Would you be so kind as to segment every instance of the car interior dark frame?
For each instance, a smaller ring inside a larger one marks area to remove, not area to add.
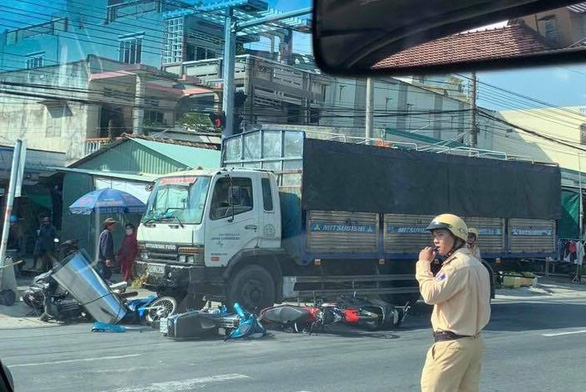
[[[320,12],[320,3],[331,0],[314,0],[313,4],[312,25],[313,32],[312,41],[316,63],[323,72],[334,75],[357,77],[424,74],[440,74],[445,73],[534,67],[575,63],[583,63],[586,59],[586,49],[565,49],[555,50],[551,52],[503,58],[461,62],[424,66],[418,66],[383,68],[371,68],[377,62],[402,50],[436,39],[505,20],[558,8],[576,3],[576,0],[539,0],[486,13],[486,14],[441,26],[427,29],[415,34],[406,36],[410,43],[406,48],[404,39],[396,40],[391,38],[402,30],[395,30],[373,43],[369,44],[360,43],[359,53],[348,51],[347,60],[332,64],[332,60],[328,58],[327,50],[324,50],[321,43],[324,35],[321,29],[323,18]],[[433,3],[419,0],[409,0],[415,4],[414,9],[421,7],[430,8]],[[356,46],[358,40],[349,40],[341,44],[348,48]],[[489,3],[518,3],[523,0],[491,2]],[[353,0],[357,3],[364,3],[359,0]]]

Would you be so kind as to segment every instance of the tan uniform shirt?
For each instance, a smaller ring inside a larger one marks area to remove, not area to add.
[[[440,271],[434,277],[429,267],[429,261],[418,261],[416,267],[416,275],[422,296],[426,303],[434,305],[431,321],[434,331],[450,331],[460,335],[472,336],[478,334],[487,324],[490,318],[490,278],[487,269],[476,259],[470,253],[469,249],[463,248],[458,250],[443,263]]]
[[[472,247],[468,247],[469,251],[470,249],[470,254],[478,260],[481,261],[482,259],[480,250],[478,246],[479,245],[473,245]]]

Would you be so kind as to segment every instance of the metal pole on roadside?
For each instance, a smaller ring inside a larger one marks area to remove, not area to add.
[[[225,9],[224,29],[224,37],[225,41],[224,46],[223,84],[222,108],[225,116],[225,124],[224,137],[234,135],[234,127],[234,96],[235,84],[234,80],[235,76],[235,55],[236,35],[233,23],[233,7],[229,7]]]
[[[0,286],[2,286],[4,269],[5,263],[5,259],[10,228],[10,218],[12,214],[13,206],[18,178],[20,158],[22,146],[22,139],[17,139],[15,143],[14,148],[8,192],[6,195],[6,202],[5,206],[3,227],[2,234],[0,241]]]
[[[472,74],[472,119],[470,141],[470,147],[477,148],[478,142],[478,135],[477,112],[477,79],[476,74],[474,71]]]
[[[578,158],[579,170],[579,191],[580,195],[579,204],[580,211],[579,214],[579,228],[580,232],[579,236],[579,240],[582,240],[584,236],[583,233],[583,223],[584,213],[583,209],[582,190],[582,186],[581,165],[581,161],[580,152],[577,153]]]
[[[374,91],[374,85],[373,80],[370,76],[366,81],[366,109],[365,128],[365,132],[366,144],[371,144],[371,142],[373,131],[373,113]]]
[[[580,152],[577,153],[579,169],[578,175],[579,173],[579,210],[580,208],[579,215],[579,232],[578,241],[582,241],[584,237],[583,230],[584,232],[583,223],[584,216],[583,205],[582,183],[581,166],[581,156]],[[573,281],[580,282],[580,272],[581,266],[579,260],[576,266],[576,274]]]

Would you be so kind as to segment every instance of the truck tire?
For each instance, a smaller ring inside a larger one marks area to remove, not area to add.
[[[266,269],[259,265],[253,265],[247,266],[236,272],[229,278],[227,293],[227,301],[230,308],[237,302],[245,309],[250,312],[257,312],[267,307],[273,306],[276,300],[275,285],[274,279]]]

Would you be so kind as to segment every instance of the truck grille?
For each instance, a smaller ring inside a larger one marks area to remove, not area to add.
[[[175,252],[164,251],[158,250],[153,250],[147,249],[142,252],[141,258],[143,261],[154,262],[178,262],[178,254]]]

